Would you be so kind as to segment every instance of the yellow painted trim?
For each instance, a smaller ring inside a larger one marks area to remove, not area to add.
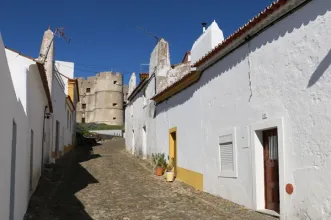
[[[52,158],[56,158],[56,154],[53,150],[52,153]]]
[[[178,167],[177,168],[177,173],[176,178],[193,187],[198,190],[203,191],[203,174],[193,171],[184,168]]]
[[[172,127],[174,128],[169,129],[169,134],[175,132],[177,132],[177,127]]]
[[[159,103],[167,99],[183,90],[193,84],[198,81],[201,75],[201,72],[199,71],[193,71],[189,73],[169,87],[167,88],[163,91],[152,98],[156,103]]]
[[[172,127],[174,128],[169,129],[169,159],[175,158],[173,159],[175,159],[175,163],[177,164],[177,127]],[[176,135],[176,140],[174,141],[172,137],[172,133],[175,133]],[[173,170],[176,176],[177,171],[177,167],[175,166],[173,169]]]

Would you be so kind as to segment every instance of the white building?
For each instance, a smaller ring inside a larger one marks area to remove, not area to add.
[[[61,156],[63,152],[68,152],[73,145],[75,130],[75,109],[77,101],[79,97],[77,80],[67,78],[63,81],[60,71],[54,68],[52,55],[48,56],[45,63],[41,60],[24,55],[17,51],[11,49],[5,48],[1,36],[0,38],[0,111],[0,137],[2,149],[0,156],[1,165],[0,170],[0,219],[19,220],[23,218],[27,208],[29,200],[35,190],[42,172],[43,165],[47,163],[54,162],[54,159]],[[44,38],[42,48],[49,46]],[[70,73],[72,78],[74,69],[72,68]],[[63,70],[64,74],[69,74],[68,71]],[[49,50],[53,53],[53,47]],[[47,33],[51,33],[48,29]]]
[[[28,203],[29,199],[36,187],[41,173],[41,164],[48,162],[50,155],[50,149],[46,142],[49,136],[45,129],[48,125],[49,121],[45,118],[46,113],[52,113],[52,106],[45,73],[43,65],[30,58],[10,49],[5,49],[0,36],[0,66],[1,70],[0,79],[0,97],[1,107],[0,122],[1,128],[0,137],[2,149],[0,156],[1,165],[0,170],[0,216],[4,219],[23,219]]]
[[[329,131],[331,127],[331,53],[330,35],[331,31],[331,1],[279,0],[251,20],[206,55],[202,54],[189,73],[179,74],[178,80],[160,89],[152,99],[156,102],[156,111],[154,119],[143,119],[140,113],[135,117],[138,108],[142,108],[139,93],[134,100],[132,96],[125,113],[130,112],[130,106],[134,106],[132,118],[127,117],[126,142],[128,150],[142,146],[140,134],[135,132],[134,138],[128,134],[131,126],[136,127],[149,120],[155,120],[155,145],[147,145],[147,154],[163,152],[171,157],[175,157],[177,162],[177,178],[199,189],[232,201],[252,209],[277,215],[282,219],[331,219],[331,209],[330,202],[331,188],[330,184],[331,155],[330,151],[331,135]],[[169,69],[165,74],[161,68],[161,77],[168,77]],[[160,76],[155,71],[155,77]]]

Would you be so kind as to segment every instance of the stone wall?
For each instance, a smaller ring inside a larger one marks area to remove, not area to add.
[[[85,117],[85,123],[103,123],[111,125],[123,125],[123,103],[124,99],[123,88],[123,77],[121,73],[105,72],[101,72],[92,77],[84,78],[78,78],[80,93],[80,102],[77,106],[77,115],[76,119],[80,124]]]

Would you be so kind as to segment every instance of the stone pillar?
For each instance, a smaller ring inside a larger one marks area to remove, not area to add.
[[[44,34],[40,50],[40,54],[39,55],[38,60],[44,64],[44,69],[45,67],[47,79],[50,92],[51,94],[52,92],[52,80],[53,74],[54,54],[54,45],[53,36],[54,38],[53,32],[49,29],[45,31]]]

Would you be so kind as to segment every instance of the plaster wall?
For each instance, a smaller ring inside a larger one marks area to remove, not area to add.
[[[154,96],[155,92],[155,76],[150,76],[152,77],[149,82],[129,103],[125,109],[125,118],[128,120],[125,120],[125,137],[126,147],[127,151],[146,159],[146,158],[150,157],[153,150],[156,146],[156,139],[155,114],[155,106],[154,101],[149,99]],[[146,131],[146,141],[144,145],[143,141],[143,130],[144,126]],[[144,102],[144,90],[146,90],[145,94],[146,94],[145,105]]]
[[[26,211],[30,196],[34,191],[39,179],[41,172],[42,145],[44,109],[48,104],[36,62],[28,58],[21,56],[17,53],[10,50],[4,50],[2,42],[0,38],[0,60],[2,69],[1,80],[1,90],[4,89],[1,98],[2,103],[7,103],[1,107],[2,116],[0,120],[3,127],[2,131],[3,137],[0,137],[3,145],[9,148],[3,148],[1,163],[1,174],[0,192],[1,196],[0,215],[8,219],[10,207],[10,189],[12,184],[10,175],[11,171],[12,145],[12,129],[14,120],[17,126],[16,158],[15,167],[15,189],[14,212],[13,219],[22,219]],[[33,146],[32,185],[30,190],[30,157],[31,129],[34,133],[33,140]],[[44,144],[44,149],[48,151],[48,146]]]
[[[74,64],[73,62],[61,61],[55,61],[55,66],[58,71],[62,74],[65,75],[63,77],[61,74],[61,77],[64,83],[64,90],[66,95],[68,95],[68,79],[69,78],[73,79],[74,77]]]
[[[64,145],[66,145],[67,134],[67,118],[66,99],[66,95],[59,79],[55,76],[56,72],[54,71],[52,83],[52,94],[53,114],[51,119],[52,135],[52,151],[55,152],[56,146],[56,122],[57,120],[60,124],[59,129],[59,152],[63,153],[64,149]],[[61,155],[56,155],[59,156]]]
[[[214,20],[211,24],[201,35],[194,43],[191,50],[191,63],[193,64],[199,60],[216,46],[224,40],[223,32],[222,31],[219,27],[215,21]]]
[[[331,48],[330,44],[331,28],[331,1],[313,1],[269,28],[259,35],[204,71],[199,81],[195,84],[157,106],[156,127],[156,150],[150,146],[150,153],[157,152],[169,153],[169,145],[168,132],[170,128],[177,127],[177,146],[178,166],[203,174],[203,190],[253,209],[261,209],[261,202],[256,195],[257,187],[255,179],[261,180],[264,176],[258,174],[252,158],[256,159],[255,144],[251,137],[255,136],[254,128],[256,124],[281,119],[283,123],[281,131],[283,149],[281,155],[280,173],[281,219],[329,219],[331,214],[330,206],[331,180],[329,173],[331,165],[330,135],[331,115]],[[235,128],[237,177],[221,177],[219,166],[219,136]],[[285,186],[288,182],[294,185],[294,192],[291,196],[285,193]],[[137,142],[140,138],[135,135]]]

